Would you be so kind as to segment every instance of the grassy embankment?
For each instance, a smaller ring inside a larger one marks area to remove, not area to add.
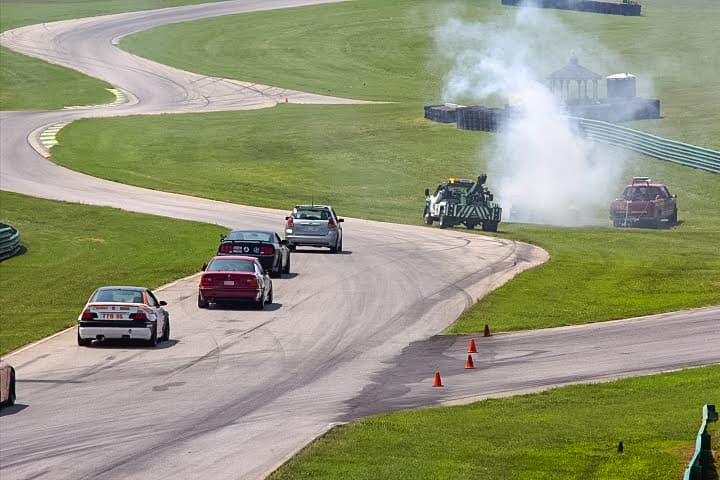
[[[0,48],[0,111],[58,109],[66,106],[103,104],[114,101],[114,96],[106,90],[110,85],[68,69],[50,64],[18,54],[6,48]],[[188,4],[207,3],[213,0],[89,0],[85,1],[69,0],[58,1],[36,0],[7,1],[1,0],[0,32],[28,25],[55,21],[133,11],[169,7]]]
[[[94,288],[101,285],[143,285],[153,288],[199,271],[199,266],[213,255],[219,233],[226,231],[222,227],[125,212],[117,209],[87,206],[44,200],[0,191],[0,220],[18,228],[25,253],[0,263],[0,355],[75,324],[80,310]]]

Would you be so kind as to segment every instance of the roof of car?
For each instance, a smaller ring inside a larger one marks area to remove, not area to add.
[[[247,232],[258,233],[271,234],[269,235],[275,234],[275,232],[268,230],[248,229],[234,229],[229,232],[230,233]]]
[[[243,255],[217,255],[212,258],[211,261],[216,259],[223,260],[227,260],[240,259],[244,260],[257,261],[257,258],[255,257]]]
[[[102,286],[104,287],[100,287],[96,290],[104,290],[108,289],[121,290],[128,290],[143,291],[148,289],[146,287],[130,286]]]
[[[314,204],[316,205],[297,205],[294,207],[295,209],[300,208],[331,208],[331,206],[327,205],[320,205]]]

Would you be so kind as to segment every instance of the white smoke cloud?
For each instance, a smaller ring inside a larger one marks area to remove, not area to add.
[[[624,162],[617,155],[604,153],[576,134],[563,112],[558,98],[547,87],[544,77],[568,62],[571,52],[582,58],[595,59],[593,65],[598,68],[597,58],[617,63],[617,56],[584,35],[573,32],[545,10],[533,8],[517,8],[514,16],[501,18],[498,23],[474,23],[452,18],[436,29],[436,43],[439,51],[453,65],[445,78],[443,101],[448,102],[493,106],[502,105],[511,97],[520,99],[522,107],[502,133],[494,134],[492,143],[481,153],[487,160],[488,182],[503,209],[504,220],[565,226],[597,224],[607,225],[607,206],[618,190]]]

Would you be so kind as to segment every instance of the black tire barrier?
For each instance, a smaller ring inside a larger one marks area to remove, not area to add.
[[[457,112],[457,120],[456,125],[459,129],[493,132],[502,130],[504,126],[511,114],[509,109],[503,108],[495,108],[480,106],[467,107],[459,108]]]
[[[456,123],[457,115],[457,110],[463,106],[451,104],[443,104],[441,105],[429,105],[424,107],[424,118],[433,121],[441,123]]]
[[[590,0],[539,0],[531,6],[536,6],[542,8],[551,8],[595,13],[621,15],[628,16],[641,16],[641,5],[633,1],[627,0],[620,3],[603,2]],[[524,0],[501,0],[501,5],[514,6],[523,6]]]
[[[19,240],[19,232],[14,227],[0,222],[0,261],[7,259],[20,253],[21,251],[21,246]]]

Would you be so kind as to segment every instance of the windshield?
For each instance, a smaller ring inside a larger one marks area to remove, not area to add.
[[[255,231],[231,231],[226,238],[227,240],[250,241],[254,241],[271,242],[271,235],[269,232]]]
[[[98,289],[92,297],[91,302],[108,302],[131,303],[144,303],[142,292],[138,290],[126,289],[121,289]]]
[[[209,271],[230,271],[251,272],[255,272],[254,263],[252,260],[242,259],[215,259],[211,261],[206,270]]]
[[[320,220],[327,220],[330,216],[328,208],[302,207],[296,209],[292,216],[297,219]]]
[[[623,194],[623,199],[632,201],[634,200],[645,201],[653,200],[659,195],[662,199],[663,195],[662,190],[657,187],[643,186],[641,187],[627,187]]]

